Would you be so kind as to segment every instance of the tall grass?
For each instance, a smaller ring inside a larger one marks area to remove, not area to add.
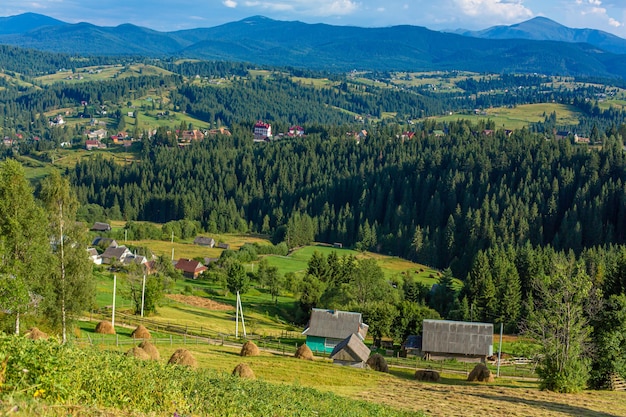
[[[142,361],[117,353],[59,344],[55,341],[35,341],[13,336],[0,336],[0,362],[5,364],[0,370],[0,400],[4,404],[20,404],[24,409],[37,414],[56,415],[67,415],[67,406],[100,410],[115,410],[110,415],[205,416],[346,416],[350,417],[371,416],[406,416],[415,414],[376,404],[344,398],[334,394],[296,385],[273,384],[262,381],[241,380],[226,373],[203,369],[195,370],[154,361]]]

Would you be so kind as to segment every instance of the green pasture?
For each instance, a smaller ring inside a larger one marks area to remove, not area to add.
[[[58,72],[38,77],[35,79],[40,83],[44,85],[54,84],[58,82],[75,83],[80,83],[94,81],[99,81],[116,78],[123,78],[148,75],[166,75],[172,73],[156,66],[141,64],[134,64],[129,66],[115,65],[109,65],[86,67],[76,68],[75,72],[69,71]]]
[[[496,128],[516,129],[520,129],[531,123],[542,121],[553,112],[556,112],[557,118],[557,124],[564,125],[575,125],[579,123],[578,115],[581,113],[574,107],[569,105],[550,103],[540,103],[538,104],[519,105],[513,108],[491,108],[485,110],[486,115],[477,115],[473,113],[446,115],[436,119],[444,121],[468,120],[474,123],[480,120],[484,120],[488,119],[494,121]]]
[[[291,78],[293,82],[302,84],[303,85],[309,85],[313,86],[317,88],[326,88],[335,86],[339,83],[330,80],[326,78],[317,78],[299,77],[293,76]]]

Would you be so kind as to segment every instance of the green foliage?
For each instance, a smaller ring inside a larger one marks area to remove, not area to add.
[[[53,171],[41,184],[39,195],[47,211],[51,231],[50,240],[55,243],[53,247],[53,255],[50,266],[50,273],[46,275],[49,291],[44,299],[43,305],[45,314],[53,323],[61,325],[63,343],[67,342],[67,330],[71,320],[92,306],[95,299],[95,283],[92,276],[93,266],[86,253],[87,240],[84,228],[76,222],[76,215],[78,203],[67,179],[61,177],[57,171]]]
[[[37,298],[46,295],[50,289],[48,280],[42,279],[48,270],[47,263],[50,259],[50,241],[47,232],[47,218],[40,206],[36,204],[31,187],[25,177],[23,169],[19,163],[14,160],[5,160],[0,166],[0,306],[16,318],[15,325],[16,334],[20,331],[19,320],[20,314],[25,313]]]
[[[593,337],[596,350],[593,357],[591,380],[591,384],[594,388],[599,389],[606,388],[610,380],[611,374],[616,374],[626,379],[626,294],[619,295],[613,295],[608,299],[594,322],[594,333]]]
[[[242,294],[246,293],[250,287],[250,280],[246,272],[243,264],[239,261],[232,258],[228,258],[224,265],[226,272],[226,286],[229,291],[234,294],[238,292]]]
[[[578,262],[563,255],[554,258],[551,273],[534,280],[534,308],[530,314],[526,324],[526,334],[541,344],[541,356],[537,371],[541,379],[542,388],[560,392],[576,392],[585,388],[589,377],[590,362],[585,353],[591,331],[584,313],[585,307],[591,296],[591,282],[582,262]]]
[[[315,235],[315,227],[312,218],[307,214],[301,214],[300,212],[296,212],[289,218],[285,239],[288,247],[291,248],[308,245],[314,241]]]
[[[49,405],[60,404],[87,405],[103,410],[117,409],[121,412],[161,415],[204,415],[209,409],[212,416],[251,416],[274,415],[278,409],[281,415],[320,416],[331,416],[340,415],[354,417],[377,415],[394,416],[415,415],[371,403],[351,400],[331,394],[292,385],[274,385],[260,381],[248,381],[207,370],[194,371],[185,367],[168,365],[153,361],[141,361],[118,353],[89,348],[80,349],[70,344],[62,346],[53,340],[33,342],[24,338],[0,336],[0,361],[7,358],[6,378],[0,392],[0,401],[6,399],[42,402]]]

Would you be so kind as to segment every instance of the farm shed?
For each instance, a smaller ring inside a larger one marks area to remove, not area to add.
[[[360,313],[335,310],[318,309],[314,308],[311,313],[309,324],[302,334],[306,335],[306,345],[315,353],[331,353],[336,345],[353,334],[357,334],[363,341],[367,335],[368,325],[362,322],[362,317]]]
[[[99,222],[95,222],[91,228],[89,229],[92,231],[109,231],[111,230],[111,226],[107,223]]]
[[[493,355],[493,324],[487,323],[479,323],[429,319],[423,321],[422,351],[427,359],[443,359],[454,358],[460,360],[475,362],[479,361],[484,362],[488,356]]]
[[[193,244],[197,245],[206,246],[212,248],[215,246],[215,241],[213,238],[201,236],[197,236],[194,240]]]
[[[367,360],[370,354],[370,350],[363,342],[359,335],[354,333],[335,346],[331,353],[330,357],[335,364],[360,368],[364,368]]]

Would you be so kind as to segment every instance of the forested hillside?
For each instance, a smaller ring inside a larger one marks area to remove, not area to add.
[[[625,209],[626,156],[616,138],[608,139],[602,150],[592,152],[564,141],[548,142],[543,135],[520,130],[507,137],[502,130],[493,135],[484,135],[481,127],[459,122],[448,125],[449,135],[440,138],[421,130],[416,133],[419,139],[402,141],[390,130],[373,130],[361,144],[347,137],[322,138],[333,134],[326,132],[294,140],[261,145],[224,138],[198,143],[183,150],[145,144],[141,163],[123,167],[101,157],[78,164],[71,174],[81,200],[107,207],[118,206],[124,217],[162,222],[183,218],[200,220],[209,232],[250,230],[265,233],[278,231],[297,213],[310,216],[316,222],[316,240],[354,245],[358,243],[365,248],[409,257],[440,268],[451,266],[456,274],[464,277],[477,251],[497,245],[551,245],[557,249],[572,249],[578,254],[584,247],[626,242]]]

